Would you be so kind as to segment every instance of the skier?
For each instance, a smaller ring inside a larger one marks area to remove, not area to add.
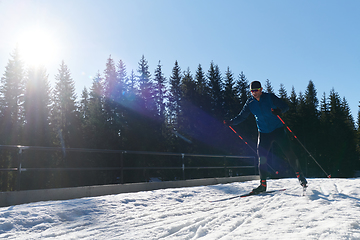
[[[248,99],[243,108],[236,117],[229,121],[223,121],[227,125],[236,125],[242,122],[252,113],[255,117],[258,130],[258,135],[257,152],[259,164],[260,184],[257,188],[253,189],[252,194],[257,194],[266,191],[267,185],[266,186],[267,170],[267,158],[272,145],[275,141],[279,145],[287,158],[292,168],[294,169],[301,186],[305,189],[307,186],[307,182],[303,174],[298,160],[291,147],[291,145],[286,135],[286,132],[283,124],[277,116],[285,112],[289,109],[288,105],[274,94],[262,92],[263,89],[259,81],[253,81],[250,85],[250,89],[252,96]]]

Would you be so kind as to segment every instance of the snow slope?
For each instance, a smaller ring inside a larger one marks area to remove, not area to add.
[[[258,186],[258,181],[186,188],[159,190],[71,200],[42,202],[0,208],[0,239],[7,239],[185,239],[327,239],[360,239],[360,179],[309,179],[309,188],[305,197],[301,196],[302,191],[296,179],[282,179],[268,181],[269,190],[287,187],[287,191],[261,196],[254,196],[213,203],[207,201],[249,192],[254,187]]]

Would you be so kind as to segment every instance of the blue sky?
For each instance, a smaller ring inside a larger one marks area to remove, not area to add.
[[[237,77],[242,70],[249,81],[258,80],[264,83],[268,78],[276,92],[282,82],[290,95],[293,85],[297,93],[305,91],[310,79],[314,82],[320,100],[324,92],[328,95],[332,88],[347,100],[356,121],[360,96],[357,91],[360,87],[360,1],[356,0],[335,1],[331,0],[256,0],[252,1],[238,0],[94,0],[67,0],[57,1],[35,0],[0,0],[0,74],[3,75],[7,63],[18,42],[24,42],[24,32],[37,27],[50,37],[47,42],[56,49],[44,64],[48,71],[51,83],[63,59],[68,66],[76,85],[78,96],[84,87],[91,87],[92,77],[98,72],[103,72],[107,58],[111,55],[116,62],[123,60],[127,67],[127,72],[136,71],[140,59],[143,54],[147,60],[152,74],[160,60],[166,77],[169,78],[176,59],[183,71],[189,68],[193,74],[200,63],[206,72],[212,61],[218,65],[223,75],[228,67]]]

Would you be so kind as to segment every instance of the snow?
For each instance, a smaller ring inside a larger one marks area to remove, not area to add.
[[[254,196],[213,203],[208,201],[246,193],[258,185],[258,181],[254,181],[195,187],[159,190],[144,192],[120,194],[63,201],[56,201],[40,202],[0,208],[0,239],[159,239],[311,239],[360,239],[360,179],[308,179],[309,185],[306,196],[302,196],[302,190],[296,179],[268,180],[268,190],[274,189],[287,188],[286,191],[260,196]]]

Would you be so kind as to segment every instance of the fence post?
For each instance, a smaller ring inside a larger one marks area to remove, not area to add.
[[[182,176],[183,180],[187,180],[185,178],[185,169],[184,158],[185,154],[183,153],[181,154],[182,158]]]
[[[120,174],[121,174],[120,179],[120,183],[123,184],[124,184],[124,173],[123,164],[124,158],[123,160],[124,156],[124,152],[122,150],[120,157],[120,169],[121,167]]]
[[[21,167],[22,163],[22,150],[23,150],[21,146],[20,145],[17,155],[18,164],[17,175],[16,190],[19,191],[21,190],[21,171],[22,165]]]

